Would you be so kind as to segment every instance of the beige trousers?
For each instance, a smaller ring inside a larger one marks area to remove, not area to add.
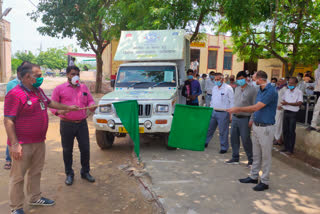
[[[269,175],[271,167],[272,159],[273,137],[274,139],[274,125],[271,126],[261,127],[256,126],[253,124],[252,142],[253,146],[253,162],[251,170],[251,174],[250,177],[255,180],[259,178],[259,174],[260,170],[262,171],[261,182],[268,185],[269,183]]]
[[[282,131],[283,125],[283,119],[284,111],[282,110],[276,110],[276,114],[275,119],[276,120],[275,127],[275,132],[274,136],[276,140],[280,140],[280,139],[282,135],[283,129]]]
[[[320,111],[320,97],[319,97],[317,102],[315,106],[314,105],[314,110],[312,119],[311,124],[312,127],[315,128],[317,127],[317,122],[319,117]]]
[[[36,201],[41,198],[40,185],[41,173],[43,169],[45,158],[45,143],[34,143],[32,144],[23,144],[22,147],[23,157],[22,155],[22,160],[12,160],[12,166],[10,174],[9,188],[9,192],[10,206],[12,210],[23,208],[24,198],[24,178],[27,172],[27,195],[30,196],[30,202]]]

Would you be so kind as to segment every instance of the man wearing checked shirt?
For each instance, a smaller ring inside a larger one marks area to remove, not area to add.
[[[242,183],[252,183],[257,184],[252,190],[259,191],[263,191],[269,188],[269,175],[271,166],[274,131],[275,118],[278,98],[278,95],[274,87],[269,83],[267,85],[267,74],[263,71],[258,71],[253,77],[254,80],[256,80],[256,84],[260,86],[259,92],[258,92],[255,105],[244,107],[236,107],[226,110],[230,113],[250,112],[254,112],[253,119],[253,131],[252,135],[253,157],[253,162],[250,175],[249,177],[242,179],[238,179]],[[258,184],[259,173],[261,169],[263,173],[259,184]]]
[[[89,134],[87,122],[87,114],[86,110],[80,110],[75,112],[63,111],[51,109],[52,113],[60,117],[60,127],[61,141],[63,149],[63,157],[65,168],[66,177],[65,184],[68,185],[72,185],[74,178],[74,172],[72,168],[73,156],[74,138],[77,138],[80,152],[81,166],[81,178],[91,182],[95,182],[95,179],[90,174],[90,155]],[[69,66],[66,70],[68,82],[58,86],[54,90],[52,96],[52,100],[67,105],[76,105],[81,108],[88,107],[95,105],[93,98],[89,90],[85,84],[81,84],[79,76],[80,72],[79,68],[75,66]],[[93,112],[96,108],[94,107],[89,109]]]

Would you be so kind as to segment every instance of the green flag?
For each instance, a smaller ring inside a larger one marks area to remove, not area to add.
[[[138,104],[136,100],[130,100],[128,101],[118,102],[113,104],[116,110],[116,112],[120,119],[125,129],[126,129],[134,143],[134,150],[138,158],[139,161],[140,159],[139,154],[140,146],[139,129],[138,108]]]
[[[177,104],[175,107],[174,115],[170,132],[168,146],[173,147],[190,150],[197,151],[204,151],[206,138],[209,125],[213,108],[184,105]]]

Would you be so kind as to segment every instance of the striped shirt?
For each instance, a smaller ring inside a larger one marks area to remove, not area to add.
[[[40,143],[45,141],[46,137],[46,133],[48,128],[48,119],[47,108],[51,101],[44,93],[42,89],[37,89],[32,91],[25,87],[21,84],[9,91],[5,98],[4,111],[4,117],[11,117],[15,118],[14,122],[15,126],[16,135],[20,144]],[[8,138],[7,142],[9,146],[11,144]],[[40,104],[43,103],[43,106]]]
[[[95,104],[95,102],[89,90],[85,84],[80,84],[76,87],[72,87],[72,85],[68,82],[65,83],[60,85],[55,88],[52,94],[52,100],[66,105],[75,105],[80,107],[81,108],[91,106]],[[78,111],[72,111],[64,115],[59,115],[60,118],[62,118],[70,120],[83,120],[87,118],[87,111],[85,110],[80,110]],[[57,110],[55,109],[50,109],[53,114],[56,114]]]

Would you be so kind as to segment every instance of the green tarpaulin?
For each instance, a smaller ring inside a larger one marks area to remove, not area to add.
[[[136,100],[130,100],[128,101],[118,102],[113,104],[116,110],[116,112],[120,119],[124,127],[128,132],[130,136],[134,143],[134,150],[139,160],[140,160],[139,154],[140,146],[139,129],[138,108],[138,104]]]
[[[175,110],[169,138],[168,146],[173,147],[190,150],[197,151],[204,151],[206,138],[211,116],[213,109],[208,107],[203,107],[184,105],[176,104]]]

